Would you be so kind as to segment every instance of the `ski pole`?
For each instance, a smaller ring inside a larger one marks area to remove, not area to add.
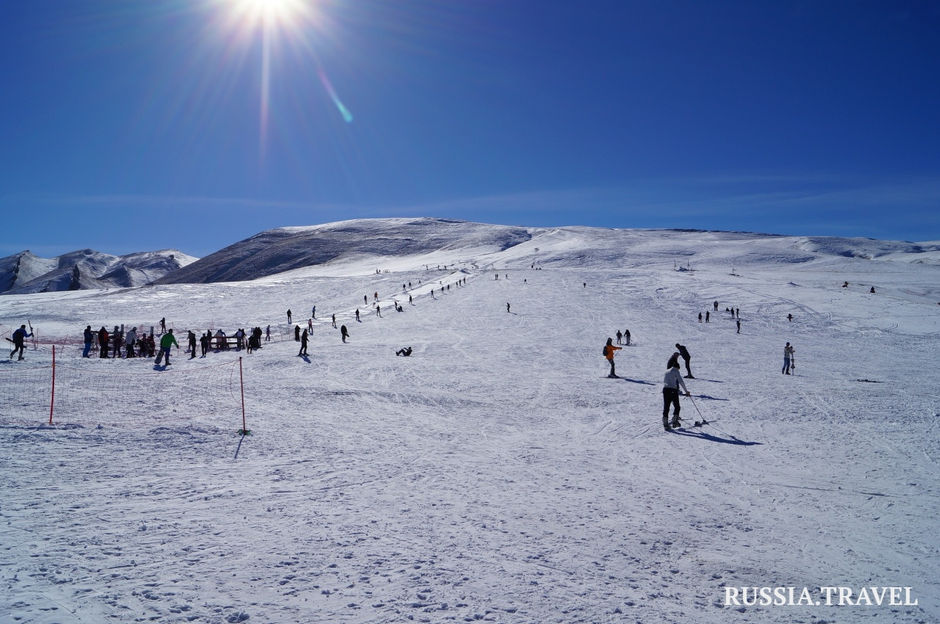
[[[704,424],[709,424],[702,413],[698,407],[691,394],[690,392],[688,395],[689,398],[696,410],[699,414],[701,418],[701,423]]]

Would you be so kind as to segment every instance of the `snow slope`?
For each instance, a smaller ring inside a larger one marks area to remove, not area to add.
[[[3,331],[29,317],[41,340],[22,362],[0,361],[0,548],[0,622],[513,622],[934,622],[940,620],[940,562],[935,534],[938,515],[940,268],[893,244],[877,259],[864,242],[854,254],[823,253],[819,245],[848,243],[740,234],[558,229],[502,249],[361,257],[240,282],[11,296],[0,299]],[[165,372],[144,360],[82,360],[75,340],[85,325],[153,325],[162,316],[180,333],[271,324],[275,340],[243,360],[249,437],[242,440],[236,352],[187,360],[180,351]],[[917,606],[724,606],[727,586],[908,586]],[[703,416],[712,424],[666,434],[660,425],[662,376],[675,342],[689,346],[695,375],[681,409],[687,424]],[[318,308],[308,361],[299,357],[283,312],[289,307],[304,325],[312,304]],[[48,427],[48,400],[39,388],[49,373],[50,345],[56,340],[61,409]],[[609,379],[600,348],[619,329],[630,328],[635,343],[617,354],[618,379]],[[785,341],[796,345],[796,375],[779,374]],[[329,318],[350,328],[351,341],[343,345]],[[740,308],[742,332],[737,334],[727,306]],[[393,355],[404,344],[415,347],[410,359]],[[695,320],[718,300],[708,324]],[[371,305],[373,292],[380,295],[381,319]]]

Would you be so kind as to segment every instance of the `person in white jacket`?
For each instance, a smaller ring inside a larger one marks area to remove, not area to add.
[[[685,385],[681,375],[678,361],[680,354],[676,351],[670,358],[667,364],[667,371],[664,377],[663,398],[664,402],[663,413],[663,426],[666,431],[680,426],[681,422],[679,418],[680,409],[679,398],[679,388],[681,387],[686,396],[691,396]],[[668,418],[669,408],[673,404],[673,416],[671,425]]]

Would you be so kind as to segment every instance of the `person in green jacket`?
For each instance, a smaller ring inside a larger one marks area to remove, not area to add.
[[[173,334],[173,330],[169,329],[162,337],[160,341],[160,351],[157,356],[155,363],[157,365],[161,365],[161,360],[165,360],[165,365],[170,365],[170,358],[169,360],[171,346],[175,345],[179,346]]]

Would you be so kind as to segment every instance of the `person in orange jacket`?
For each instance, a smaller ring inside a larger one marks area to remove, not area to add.
[[[603,351],[604,357],[606,357],[610,365],[610,372],[608,376],[610,378],[616,378],[615,369],[614,357],[616,349],[621,351],[622,347],[612,345],[612,338],[608,338]]]

